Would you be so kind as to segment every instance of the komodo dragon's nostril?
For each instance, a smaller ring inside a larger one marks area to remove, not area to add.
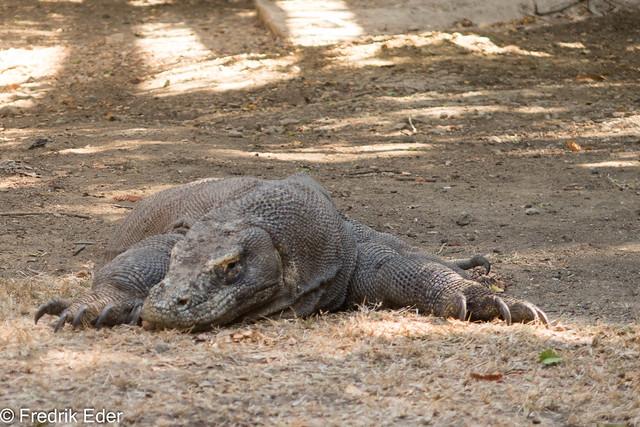
[[[189,298],[187,297],[181,297],[177,299],[177,304],[180,306],[184,306],[188,304],[189,302]]]

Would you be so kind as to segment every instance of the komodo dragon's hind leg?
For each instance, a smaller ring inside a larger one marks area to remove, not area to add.
[[[55,298],[39,307],[35,315],[35,323],[45,314],[60,315],[54,326],[55,331],[59,330],[67,323],[72,323],[74,328],[80,326],[111,326],[125,323],[138,324],[142,304],[151,288],[163,279],[168,269],[172,247],[184,236],[177,234],[164,234],[150,237],[138,243],[116,257],[95,273],[91,292],[73,301]]]
[[[380,302],[384,307],[395,308],[413,306],[422,312],[442,317],[451,317],[463,320],[488,321],[497,318],[503,319],[507,324],[538,321],[548,325],[548,319],[544,312],[531,303],[504,295],[498,295],[480,284],[461,275],[456,270],[437,260],[418,255],[413,251],[405,251],[403,246],[398,245],[394,248],[384,240],[377,237],[359,244],[359,254],[357,267],[352,277],[350,303],[360,305],[363,301],[372,302]],[[465,267],[482,260],[473,258],[460,263]]]

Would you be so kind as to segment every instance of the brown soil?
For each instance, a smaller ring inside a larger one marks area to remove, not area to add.
[[[252,424],[325,425],[363,424],[492,425],[640,423],[640,326],[640,173],[640,14],[627,12],[579,21],[560,18],[505,24],[482,30],[369,37],[337,46],[300,49],[281,45],[258,23],[250,1],[62,1],[4,0],[0,6],[0,316],[1,405],[37,409],[100,407],[124,411],[124,424],[169,425]],[[30,325],[34,307],[55,295],[75,296],[88,289],[93,260],[138,197],[197,178],[239,175],[278,177],[305,170],[329,188],[340,208],[357,219],[447,257],[487,253],[510,294],[536,302],[554,321],[554,327],[478,325],[415,316],[412,312],[359,312],[241,326],[195,336],[169,332],[151,333],[127,326],[105,331],[65,331],[54,336],[46,324]],[[560,365],[543,368],[536,358],[544,348],[554,348],[564,359]]]

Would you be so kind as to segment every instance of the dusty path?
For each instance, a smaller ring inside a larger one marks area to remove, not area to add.
[[[46,2],[7,0],[0,4],[0,253],[0,355],[7,366],[0,375],[8,405],[46,408],[95,405],[124,410],[126,424],[166,419],[166,424],[224,422],[235,424],[396,423],[447,425],[464,416],[470,423],[583,425],[598,422],[640,423],[639,385],[640,167],[640,14],[620,14],[582,22],[514,23],[479,32],[416,34],[368,38],[336,46],[300,49],[283,46],[258,24],[250,2],[218,1],[125,1]],[[325,184],[346,213],[442,255],[488,253],[509,293],[532,300],[559,322],[552,330],[443,322],[406,313],[364,313],[326,316],[308,321],[267,323],[192,337],[168,333],[152,335],[133,329],[51,335],[46,325],[30,326],[33,307],[53,294],[77,295],[87,287],[93,259],[108,238],[112,223],[124,217],[137,198],[165,187],[203,177],[244,174],[277,177],[305,170]],[[552,346],[564,354],[564,365],[543,370],[537,362],[538,352]],[[500,372],[500,381],[481,381],[470,374]],[[25,216],[3,215],[13,212],[39,213]],[[45,146],[27,149],[38,140]]]

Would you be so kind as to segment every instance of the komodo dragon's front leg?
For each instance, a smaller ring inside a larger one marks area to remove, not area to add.
[[[53,299],[39,307],[35,315],[35,323],[45,314],[60,315],[54,327],[57,332],[66,323],[72,323],[73,327],[93,325],[97,328],[125,323],[138,324],[143,301],[152,287],[163,279],[168,269],[171,251],[176,242],[184,237],[180,234],[163,234],[150,237],[134,245],[98,270],[95,274],[91,291],[73,302],[61,299]]]

